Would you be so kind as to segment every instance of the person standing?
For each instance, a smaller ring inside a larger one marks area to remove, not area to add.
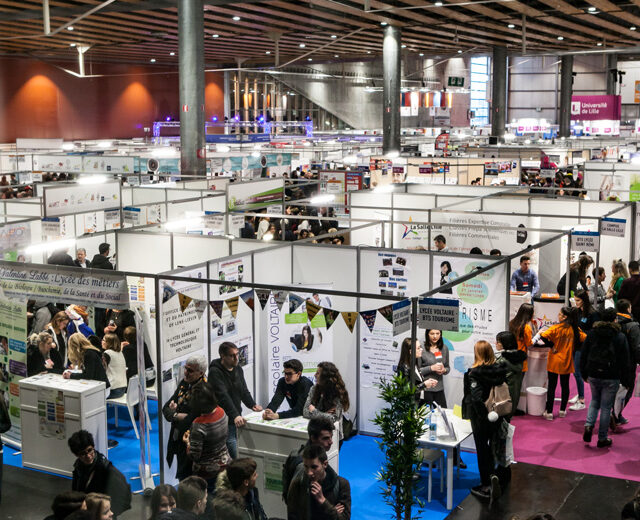
[[[561,400],[559,418],[566,417],[566,409],[569,397],[569,378],[574,369],[573,353],[578,349],[587,335],[579,329],[577,310],[569,307],[562,307],[558,315],[558,323],[539,333],[533,339],[533,344],[550,347],[547,363],[548,387],[546,409],[542,416],[549,421],[553,420],[553,409],[557,385],[559,377],[561,386]]]
[[[179,483],[177,491],[177,507],[159,516],[157,520],[199,520],[205,511],[207,504],[207,484],[205,480],[197,476],[189,476]]]
[[[640,265],[638,261],[631,261],[628,266],[629,268],[630,276],[621,283],[620,289],[618,295],[618,299],[626,299],[630,301],[632,307],[631,311],[636,321],[640,321]]]
[[[606,294],[606,299],[613,299],[614,305],[617,304],[618,294],[624,281],[629,277],[629,275],[626,264],[620,259],[613,261],[612,268],[612,278]]]
[[[68,248],[67,248],[54,251],[47,260],[47,264],[52,265],[56,265],[77,267],[73,259],[68,253]]]
[[[267,420],[271,420],[302,416],[304,405],[313,383],[309,378],[302,376],[303,366],[299,360],[295,359],[291,359],[284,362],[284,376],[279,380],[273,397],[267,406],[263,413],[263,419]],[[278,409],[285,399],[290,409],[278,413]]]
[[[509,323],[509,330],[515,337],[517,344],[517,349],[524,352],[528,355],[528,349],[532,346],[533,334],[533,327],[534,305],[527,303],[523,303],[519,308],[514,318]],[[523,363],[522,371],[527,373],[528,367],[526,358]],[[514,401],[514,408],[517,404]]]
[[[617,322],[620,326],[623,333],[627,339],[629,349],[630,361],[628,368],[628,380],[629,384],[622,408],[614,421],[618,424],[627,424],[628,420],[622,415],[622,411],[628,403],[633,395],[635,386],[637,367],[640,362],[640,324],[635,320],[631,314],[631,304],[629,300],[619,298],[617,306]]]
[[[351,519],[351,497],[349,481],[339,475],[329,466],[326,451],[319,445],[310,445],[305,448],[302,454],[303,464],[303,471],[298,471],[293,479],[289,488],[287,499],[287,520],[317,520],[321,519],[346,520]]]
[[[246,423],[242,415],[241,403],[254,411],[262,411],[262,407],[255,402],[247,387],[242,368],[239,364],[239,351],[236,345],[230,342],[222,342],[219,347],[219,358],[212,361],[210,365],[208,378],[218,400],[228,418],[228,427],[227,448],[232,458],[237,458],[237,428],[243,427]]]
[[[68,354],[67,345],[68,339],[66,330],[70,320],[66,313],[63,310],[54,314],[50,322],[45,327],[45,331],[51,335],[55,345],[55,347],[61,358],[65,367],[67,366],[68,358]]]
[[[75,265],[82,268],[90,268],[91,266],[91,262],[86,259],[86,250],[83,248],[79,248],[76,252],[76,258],[74,261]]]
[[[442,235],[437,235],[434,239],[434,244],[436,251],[441,253],[448,252],[448,249],[446,245],[446,238]]]
[[[217,482],[217,489],[235,491],[243,497],[245,516],[248,520],[267,520],[267,517],[260,502],[258,490],[256,487],[256,483],[258,475],[256,461],[251,458],[237,458],[230,462],[226,469],[219,474]]]
[[[91,268],[96,269],[113,270],[114,268],[112,264],[109,260],[110,244],[106,243],[101,243],[98,249],[99,253],[94,256],[91,262]],[[101,335],[106,323],[106,308],[95,307],[95,314],[94,318],[96,331]]]
[[[612,441],[607,435],[609,427],[613,403],[620,384],[628,386],[627,376],[629,361],[629,353],[627,340],[616,321],[617,314],[615,309],[606,309],[585,340],[581,362],[581,368],[584,379],[589,383],[592,394],[583,434],[583,439],[587,444],[591,441],[593,430],[598,413],[600,412],[597,447],[602,448],[612,446]]]
[[[425,343],[426,347],[422,353],[422,365],[421,372],[423,377],[427,377],[431,379],[435,379],[437,383],[425,392],[425,397],[426,403],[432,406],[434,402],[443,408],[447,407],[444,389],[443,377],[450,372],[448,347],[444,344],[441,331],[436,329],[427,329],[425,333]]]
[[[592,271],[594,282],[588,287],[590,301],[592,305],[597,312],[601,312],[605,309],[606,291],[603,286],[603,283],[606,279],[606,270],[601,266]]]
[[[111,398],[117,398],[121,397],[126,393],[128,384],[127,375],[126,362],[122,350],[120,341],[117,335],[113,334],[105,334],[102,340],[103,357],[106,367],[106,371],[109,381],[111,390],[109,396]]]
[[[515,336],[509,331],[504,331],[497,334],[496,339],[496,362],[503,365],[507,370],[506,380],[512,402],[512,412],[504,417],[509,423],[516,410],[521,394],[521,390],[524,373],[523,370],[523,365],[527,358],[527,352],[519,349]]]
[[[416,402],[419,407],[426,403],[425,393],[438,385],[438,380],[431,378],[425,378],[422,373],[423,363],[422,359],[423,347],[417,339],[415,345],[415,375],[413,380],[416,387]],[[411,376],[411,339],[408,337],[403,340],[401,348],[401,352],[397,371],[403,375],[407,381],[412,381]]]
[[[478,341],[474,346],[474,364],[464,375],[463,383],[464,393],[462,405],[462,417],[470,420],[477,453],[477,457],[481,483],[471,489],[471,493],[479,498],[495,500],[501,496],[502,489],[500,476],[503,466],[496,467],[494,455],[498,450],[500,436],[505,427],[505,419],[501,418],[494,412],[489,413],[485,404],[493,387],[506,383],[507,370],[505,366],[497,363],[491,345],[485,341]],[[505,458],[504,448],[500,454]],[[508,479],[503,477],[505,484]]]
[[[184,433],[190,428],[193,421],[198,415],[193,409],[192,396],[196,385],[206,383],[205,372],[207,364],[203,356],[193,356],[188,358],[184,366],[184,376],[173,395],[163,406],[162,413],[165,419],[172,424],[167,445],[167,452],[166,459],[170,468],[175,457],[177,461],[176,478],[181,481],[192,473],[192,463],[187,454],[186,446],[183,440]]]
[[[520,258],[520,268],[514,271],[510,280],[510,291],[519,291],[528,292],[535,296],[540,292],[540,286],[537,274],[534,270],[530,268],[531,262],[530,257],[525,255]]]

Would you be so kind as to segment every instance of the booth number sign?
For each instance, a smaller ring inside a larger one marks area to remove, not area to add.
[[[574,251],[597,252],[599,249],[599,241],[600,235],[596,232],[591,232],[573,231],[571,235],[571,250]]]
[[[448,86],[453,87],[464,87],[464,77],[448,77]]]

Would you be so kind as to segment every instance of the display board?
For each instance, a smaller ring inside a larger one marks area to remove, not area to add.
[[[282,178],[278,179],[261,180],[249,182],[238,182],[227,185],[228,209],[233,211],[244,210],[248,211],[265,207],[272,205],[282,205],[284,202],[284,182]]]
[[[78,155],[45,155],[33,155],[33,170],[39,172],[83,172],[83,157]]]
[[[8,223],[0,226],[0,255],[3,260],[16,261],[21,257],[26,258],[25,250],[31,243],[32,238],[31,233],[31,226],[29,222],[21,223]]]
[[[48,186],[44,188],[43,193],[44,216],[48,217],[118,208],[121,204],[120,181],[114,180],[99,184],[68,184],[57,186]]]

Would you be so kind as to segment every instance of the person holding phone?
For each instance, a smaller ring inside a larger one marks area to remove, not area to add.
[[[425,335],[425,347],[422,353],[422,366],[421,370],[422,376],[437,380],[437,384],[430,388],[425,393],[425,399],[426,403],[432,406],[434,402],[443,408],[447,407],[444,389],[443,376],[450,372],[448,348],[444,344],[441,331],[436,329],[427,329]]]

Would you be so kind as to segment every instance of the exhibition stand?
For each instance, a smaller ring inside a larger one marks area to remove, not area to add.
[[[238,451],[241,456],[253,458],[257,464],[258,478],[256,483],[260,496],[260,501],[268,516],[283,518],[287,516],[286,505],[282,499],[282,472],[284,463],[291,452],[299,450],[308,440],[307,428],[308,420],[302,417],[266,421],[262,419],[262,414],[253,412],[245,415],[246,426],[238,430]],[[338,425],[333,434],[333,442],[331,450],[327,453],[329,464],[338,474],[339,470],[339,446]]]
[[[75,456],[69,449],[67,442],[72,434],[82,429],[90,431],[94,436],[96,450],[107,455],[106,387],[104,382],[90,380],[66,379],[57,374],[41,374],[19,380],[21,430],[22,434],[21,447],[23,466],[71,477]]]

